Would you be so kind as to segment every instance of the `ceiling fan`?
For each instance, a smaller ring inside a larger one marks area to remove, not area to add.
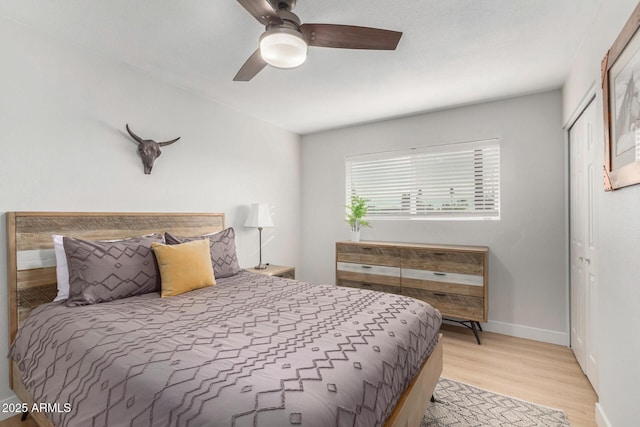
[[[278,68],[294,68],[303,64],[307,58],[307,46],[353,49],[384,50],[395,50],[403,33],[401,32],[358,26],[326,24],[302,24],[298,16],[291,11],[296,4],[296,0],[237,0],[241,5],[266,28],[260,39],[259,47],[244,64],[235,76],[233,81],[249,81],[256,75],[268,64]]]

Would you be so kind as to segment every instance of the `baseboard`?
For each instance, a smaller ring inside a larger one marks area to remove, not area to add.
[[[612,427],[612,426],[605,414],[603,409],[599,402],[596,402],[595,407],[595,413],[596,423],[598,427]]]
[[[1,410],[10,405],[17,405],[21,403],[20,399],[17,396],[13,395],[4,399],[0,400],[0,421],[7,419],[14,416],[18,414],[17,412],[11,412]]]
[[[570,342],[569,334],[561,332],[507,323],[489,320],[487,323],[482,325],[484,330],[501,334],[538,341],[565,346],[569,346]]]

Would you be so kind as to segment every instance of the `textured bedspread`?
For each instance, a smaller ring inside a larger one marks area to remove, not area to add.
[[[244,272],[219,281],[216,286],[164,299],[155,293],[90,306],[70,307],[57,303],[46,304],[33,311],[20,329],[9,356],[18,363],[27,389],[38,403],[71,403],[71,412],[52,412],[47,416],[58,426],[343,426],[382,426],[401,394],[435,345],[441,320],[440,314],[426,303],[405,297],[370,291],[311,284]]]

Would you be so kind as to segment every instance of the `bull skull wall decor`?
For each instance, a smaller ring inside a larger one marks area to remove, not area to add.
[[[150,174],[155,161],[161,154],[160,147],[168,146],[180,139],[180,137],[164,142],[157,142],[153,140],[144,140],[131,131],[127,123],[126,126],[127,131],[138,144],[138,152],[142,160],[145,174]]]

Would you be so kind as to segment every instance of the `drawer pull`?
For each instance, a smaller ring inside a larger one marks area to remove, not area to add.
[[[362,265],[361,268],[367,269],[371,269],[372,267],[373,266],[366,265]]]
[[[445,297],[448,295],[444,293],[434,293],[433,295],[437,297]]]
[[[370,287],[373,285],[369,283],[365,283],[363,282],[362,281],[361,286],[366,287]]]
[[[436,256],[444,256],[447,254],[443,252],[434,252],[433,254]]]
[[[446,273],[436,272],[434,272],[434,275],[441,276],[446,276]]]
[[[371,247],[363,247],[360,249],[370,251],[374,249]]]

